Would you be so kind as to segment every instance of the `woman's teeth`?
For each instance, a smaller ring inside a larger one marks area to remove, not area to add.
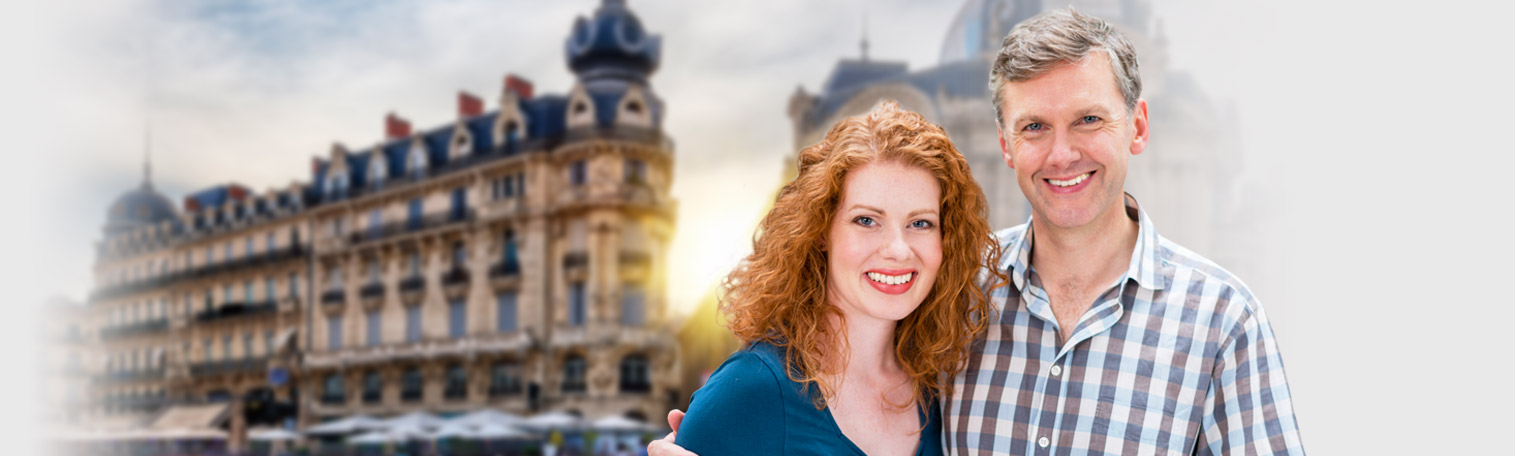
[[[890,285],[894,285],[909,282],[914,274],[913,272],[895,276],[887,275],[876,272],[868,272],[867,275],[873,281]]]

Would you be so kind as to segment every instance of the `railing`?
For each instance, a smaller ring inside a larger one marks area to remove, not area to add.
[[[521,268],[518,261],[503,261],[492,266],[489,271],[490,277],[505,277],[518,276],[521,272]]]
[[[469,273],[465,268],[454,266],[443,273],[441,280],[444,285],[453,285],[462,283],[466,283],[469,279]]]
[[[409,402],[420,401],[422,398],[422,388],[410,389],[402,388],[401,395],[401,402]]]
[[[587,266],[589,259],[588,252],[580,251],[576,252],[570,252],[564,255],[563,260],[563,267],[566,269],[570,268]]]
[[[100,300],[165,286],[184,280],[197,279],[244,268],[274,263],[303,256],[306,250],[298,244],[289,247],[243,256],[234,260],[200,266],[185,270],[160,275],[153,278],[99,289],[92,293],[91,300]]]
[[[100,339],[103,341],[117,339],[137,335],[162,331],[168,328],[168,319],[160,319],[158,320],[148,321],[134,324],[103,329],[100,332]]]
[[[514,395],[518,395],[524,392],[524,389],[520,381],[515,382],[509,382],[503,385],[497,385],[491,384],[488,389],[487,393],[489,397],[494,398],[504,397]]]
[[[324,405],[344,405],[346,402],[346,394],[332,394],[322,393],[319,398],[320,403]]]
[[[195,376],[208,375],[227,374],[262,371],[266,369],[267,358],[248,358],[232,360],[213,361],[190,364],[190,373]]]
[[[337,290],[328,290],[322,293],[320,298],[323,305],[332,304],[340,304],[345,302],[345,291],[339,289]]]
[[[630,266],[645,266],[651,263],[651,256],[649,253],[642,251],[634,251],[624,250],[619,253],[619,260],[620,264]]]
[[[270,314],[277,312],[277,304],[272,301],[246,303],[236,302],[225,303],[221,306],[199,312],[194,317],[194,322],[201,323]]]
[[[562,385],[562,393],[583,393],[587,391],[587,384],[581,379],[574,381],[565,381]]]
[[[383,283],[370,283],[361,287],[359,291],[360,296],[365,299],[382,297],[385,291]]]
[[[471,221],[477,217],[474,208],[467,208],[459,211],[450,211],[426,215],[421,218],[390,222],[378,226],[355,230],[349,234],[349,242],[353,245],[376,241],[401,235]]]
[[[164,378],[165,369],[161,368],[154,369],[121,371],[98,375],[93,378],[94,383],[101,384],[107,384],[122,383],[146,380],[156,380]]]
[[[416,275],[407,277],[401,280],[399,284],[399,287],[402,292],[409,292],[424,289],[425,283],[424,277]]]
[[[632,382],[622,381],[619,386],[619,391],[623,393],[646,393],[651,391],[651,383],[644,381],[638,381]]]
[[[456,401],[467,399],[467,390],[466,386],[448,385],[444,389],[444,400]]]

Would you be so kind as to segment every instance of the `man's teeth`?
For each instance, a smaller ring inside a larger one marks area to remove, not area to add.
[[[1092,171],[1080,175],[1072,179],[1067,180],[1047,179],[1048,182],[1059,187],[1068,187],[1076,185],[1082,182],[1092,174]]]
[[[914,273],[906,273],[901,275],[893,276],[875,272],[868,272],[867,275],[871,280],[890,285],[894,285],[909,282]]]

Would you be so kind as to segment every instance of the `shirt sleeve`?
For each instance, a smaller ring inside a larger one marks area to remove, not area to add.
[[[1210,455],[1247,454],[1274,455],[1303,455],[1304,451],[1281,358],[1272,328],[1259,306],[1251,306],[1251,312],[1245,314],[1231,331],[1226,343],[1221,349],[1206,402],[1207,414],[1203,420],[1195,454]]]
[[[784,402],[780,382],[775,372],[756,355],[748,351],[739,351],[726,361],[693,396],[688,410],[677,433],[675,442],[680,446],[699,455],[778,455],[784,453],[785,425]]]

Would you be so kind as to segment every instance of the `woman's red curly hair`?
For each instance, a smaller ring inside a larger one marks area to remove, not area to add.
[[[924,406],[935,398],[951,396],[950,377],[963,369],[971,342],[984,330],[992,314],[986,290],[1005,282],[1003,273],[991,272],[985,285],[979,276],[985,265],[997,265],[1001,250],[986,221],[988,203],[962,155],[939,126],[887,99],[865,114],[844,119],[830,129],[823,140],[799,152],[797,177],[780,190],[773,208],[762,221],[753,240],[753,252],[724,280],[721,310],[729,330],[746,345],[763,340],[785,349],[791,380],[819,388],[821,395],[813,397],[819,409],[836,391],[821,378],[840,373],[845,354],[840,325],[834,328],[829,320],[842,318],[840,311],[826,300],[827,258],[822,246],[840,200],[847,171],[872,163],[899,163],[927,170],[935,177],[941,189],[940,216],[942,263],[933,287],[916,310],[898,322],[894,333],[896,358],[914,384],[914,402]]]

